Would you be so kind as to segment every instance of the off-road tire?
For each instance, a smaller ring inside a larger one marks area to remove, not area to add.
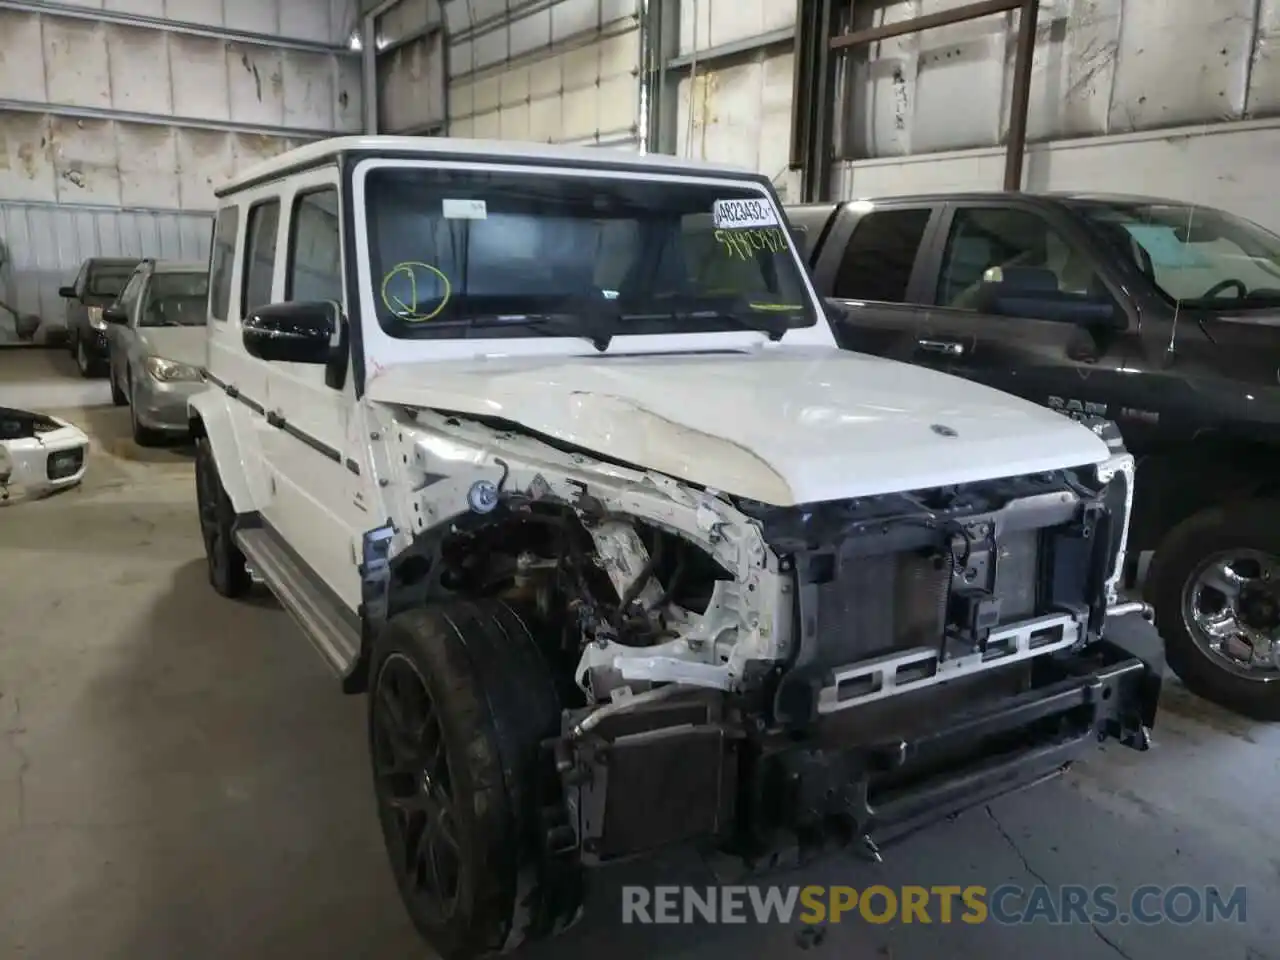
[[[195,446],[195,472],[197,492],[197,504],[207,561],[209,582],[216,592],[225,597],[236,598],[244,596],[252,587],[252,579],[248,571],[245,557],[235,543],[233,532],[235,516],[234,508],[222,485],[208,437],[198,437]]]
[[[1184,588],[1200,563],[1210,555],[1235,548],[1246,548],[1280,555],[1280,502],[1249,501],[1208,509],[1182,522],[1167,534],[1156,550],[1144,584],[1145,599],[1155,608],[1156,626],[1164,642],[1168,665],[1191,692],[1241,715],[1265,722],[1280,720],[1280,675],[1267,682],[1239,677],[1217,662],[1197,645],[1184,621],[1182,606]]]
[[[581,915],[581,874],[577,865],[549,870],[540,853],[539,832],[544,826],[542,800],[547,777],[555,777],[539,743],[559,732],[560,704],[553,678],[524,619],[504,601],[458,601],[393,616],[374,640],[369,672],[368,731],[378,814],[397,888],[417,931],[444,960],[465,960],[507,950],[564,930]],[[388,710],[407,677],[420,683],[439,723],[435,736],[424,721],[421,734],[398,742],[442,744],[448,783],[448,816],[456,842],[457,908],[451,916],[433,915],[428,902],[414,891],[414,872],[407,865],[409,820],[399,809],[432,789],[432,770],[425,765],[395,787],[387,769],[404,769],[398,761],[389,767]]]

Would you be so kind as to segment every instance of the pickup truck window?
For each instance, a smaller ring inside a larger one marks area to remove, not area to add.
[[[1280,302],[1280,238],[1256,225],[1222,211],[1192,205],[1088,202],[1076,205],[1076,209],[1099,229],[1122,255],[1133,260],[1168,302],[1210,309],[1275,308]]]
[[[1066,240],[1042,216],[1026,210],[994,207],[990,208],[961,208],[956,211],[944,253],[937,297],[937,304],[963,309],[976,309],[985,275],[993,268],[1031,267],[1051,271],[1057,279],[1059,292],[1085,294],[1099,292],[1102,288],[1100,280],[1079,248]]]
[[[896,303],[905,302],[909,281],[924,234],[932,214],[931,207],[875,211],[861,217],[847,246],[835,280],[833,294],[836,298]]]

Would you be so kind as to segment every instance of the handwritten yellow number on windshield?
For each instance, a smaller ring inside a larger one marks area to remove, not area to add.
[[[718,229],[713,233],[714,238],[731,258],[743,260],[753,259],[755,253],[765,251],[772,253],[778,253],[786,250],[786,240],[781,228],[755,228],[739,230]]]
[[[438,316],[451,298],[451,284],[448,277],[439,268],[423,262],[406,261],[397,264],[388,271],[381,283],[381,299],[388,310],[399,319],[411,322],[428,321]],[[418,270],[426,271],[438,278],[443,291],[433,309],[427,312],[419,312],[418,279]],[[407,282],[407,297],[398,296],[388,289],[397,277]]]

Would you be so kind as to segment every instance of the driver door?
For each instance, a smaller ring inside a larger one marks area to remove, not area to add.
[[[1055,224],[1045,212],[1032,206],[975,203],[951,205],[944,216],[936,262],[933,306],[919,322],[915,337],[913,361],[997,388],[1074,416],[1115,416],[1119,407],[1129,341],[1126,330],[1098,328],[1066,320],[980,313],[982,285],[990,270],[1026,267],[1051,272],[1061,292],[1101,295],[1120,301],[1069,224]]]

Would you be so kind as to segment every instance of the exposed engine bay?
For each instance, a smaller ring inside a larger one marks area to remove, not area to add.
[[[0,503],[15,499],[33,499],[80,482],[84,474],[89,441],[83,431],[68,422],[43,414],[14,408],[0,407]]]
[[[428,411],[402,410],[387,424],[385,476],[413,491],[405,514],[365,535],[364,611],[375,620],[449,597],[503,597],[532,612],[543,654],[561,680],[562,736],[551,744],[570,833],[547,835],[560,854],[598,862],[700,837],[749,860],[787,843],[821,847],[833,833],[875,852],[876,839],[1057,773],[1099,738],[1146,750],[1158,700],[1160,669],[1103,638],[1106,616],[1144,607],[1117,603],[1132,496],[1133,462],[1109,427],[1098,427],[1114,454],[1101,465],[811,505],[776,506],[748,501],[592,455],[506,424]]]
[[[742,693],[777,687],[772,713],[796,723],[977,671],[1079,645],[1100,635],[1106,604],[1114,602],[1131,499],[1132,459],[1122,451],[1100,467],[823,504],[779,507],[745,501],[535,438],[510,426],[420,410],[396,426],[398,460],[415,494],[411,517],[398,526],[401,543],[390,550],[396,574],[393,605],[422,602],[421,593],[514,594],[527,597],[563,629],[560,651],[585,704],[610,702],[664,683]]]

